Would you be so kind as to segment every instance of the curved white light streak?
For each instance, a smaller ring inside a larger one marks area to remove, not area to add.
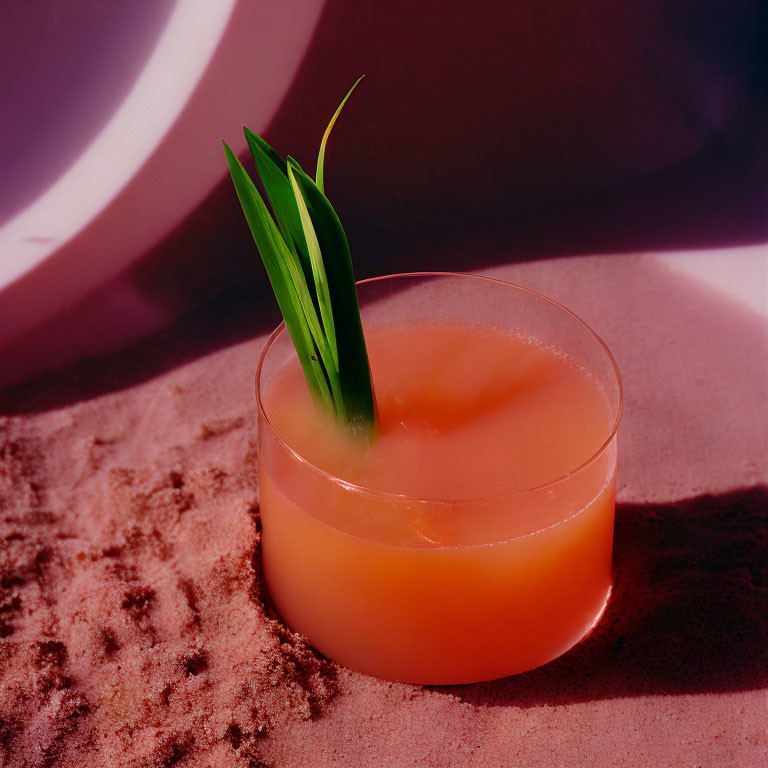
[[[213,55],[238,0],[217,0],[213,2],[194,0],[179,0],[142,72],[124,101],[97,137],[67,171],[40,197],[0,229],[0,288],[11,283],[36,266],[106,208],[130,180],[137,168],[141,167],[170,127],[189,98]],[[130,136],[126,138],[126,126],[130,126]]]

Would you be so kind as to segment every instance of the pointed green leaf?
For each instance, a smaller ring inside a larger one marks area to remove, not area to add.
[[[286,157],[286,163],[291,165],[295,168],[303,172],[303,169],[297,160],[288,154]]]
[[[339,377],[347,411],[347,420],[354,429],[371,431],[376,419],[372,380],[362,327],[353,269],[347,239],[337,215],[330,203],[313,180],[300,170],[293,168],[293,175],[299,187],[313,226],[323,260],[331,300],[339,362]]]
[[[332,117],[326,129],[322,138],[318,155],[316,175],[316,184],[320,191],[324,193],[324,162],[326,146],[328,139],[338,117],[346,102],[359,83],[364,78],[364,74],[355,82],[341,102]]]
[[[287,243],[294,246],[304,265],[307,278],[311,272],[304,232],[291,185],[286,175],[287,163],[272,149],[268,143],[244,126],[244,133],[258,172],[268,196],[279,227]]]
[[[295,198],[306,242],[311,265],[324,332],[332,352],[335,367],[338,371],[338,354],[335,330],[328,283],[324,266],[323,258],[312,221],[300,188],[296,179],[296,173],[301,173],[288,163],[288,174]]]
[[[288,330],[296,349],[299,360],[311,389],[328,403],[331,399],[331,393],[319,357],[303,304],[293,278],[295,270],[290,269],[290,253],[255,186],[240,162],[224,141],[224,149],[232,180],[255,242],[259,251]]]
[[[264,139],[254,134],[250,129],[245,126],[243,126],[246,138],[252,137],[255,142],[268,157],[276,167],[280,169],[284,174],[286,164],[284,160],[277,151],[272,148]]]
[[[274,224],[267,214],[278,240],[278,249],[281,261],[285,264],[289,274],[289,281],[295,290],[299,305],[308,326],[320,359],[324,373],[330,387],[333,402],[339,415],[344,418],[345,412],[343,405],[342,390],[339,378],[338,366],[335,362],[331,346],[322,326],[315,307],[318,299],[310,292],[304,272],[297,256],[286,246]]]

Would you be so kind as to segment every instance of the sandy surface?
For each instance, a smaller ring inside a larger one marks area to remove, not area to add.
[[[615,554],[616,588],[605,618],[587,642],[543,669],[492,683],[446,688],[392,684],[355,674],[316,655],[303,639],[288,632],[266,606],[259,571],[259,525],[253,372],[265,337],[246,302],[205,311],[127,352],[85,363],[0,395],[0,766],[245,766],[440,766],[762,766],[768,761],[766,514],[768,503],[768,328],[765,320],[672,274],[650,257],[605,256],[520,264],[491,270],[560,299],[588,320],[609,343],[625,376],[626,413],[620,440],[620,472]]]

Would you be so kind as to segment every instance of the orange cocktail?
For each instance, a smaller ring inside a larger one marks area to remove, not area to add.
[[[379,413],[379,435],[373,443],[349,437],[311,398],[285,332],[278,330],[269,341],[259,366],[259,470],[264,578],[278,612],[290,627],[305,634],[319,651],[354,669],[388,679],[426,683],[459,683],[490,679],[530,669],[557,657],[583,637],[599,616],[610,593],[616,456],[615,435],[621,408],[620,380],[610,353],[585,324],[562,307],[530,291],[488,278],[453,275],[417,275],[383,278],[359,284],[360,301]]]

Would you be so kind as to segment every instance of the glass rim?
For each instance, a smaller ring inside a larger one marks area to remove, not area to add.
[[[464,498],[448,498],[419,496],[383,490],[351,482],[321,468],[303,456],[283,439],[270,420],[265,410],[260,391],[261,378],[264,364],[268,355],[282,332],[287,331],[284,320],[270,334],[260,354],[255,376],[255,391],[258,409],[263,421],[278,444],[303,466],[311,471],[320,475],[331,483],[356,494],[399,502],[454,506],[495,502],[544,491],[560,484],[580,474],[600,459],[616,436],[623,415],[624,397],[622,377],[614,357],[606,343],[580,316],[555,300],[533,289],[499,278],[471,273],[439,271],[422,271],[406,273],[397,273],[356,280],[357,286],[404,278],[465,278],[490,282],[528,294],[541,300],[568,315],[584,328],[597,343],[607,357],[616,380],[618,395],[618,404],[615,410],[615,415],[609,434],[597,450],[586,460],[568,472],[531,488],[513,490],[499,494]]]

